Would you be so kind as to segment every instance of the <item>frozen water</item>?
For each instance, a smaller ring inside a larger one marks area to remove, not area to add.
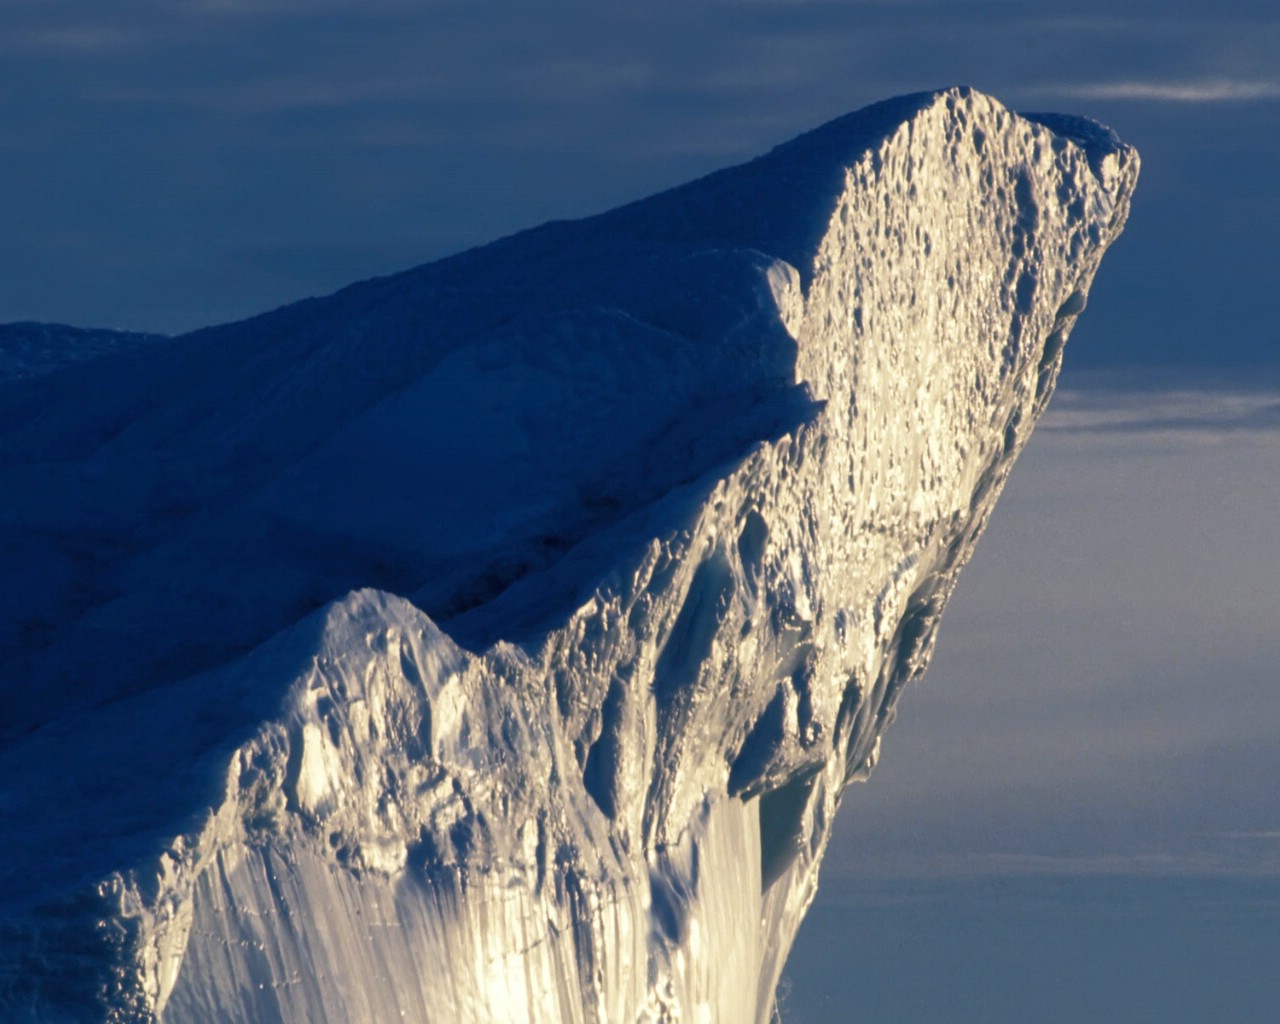
[[[1079,119],[1016,116],[986,96],[962,88],[889,101],[821,127],[752,162],[585,221],[550,224],[431,265],[0,391],[5,591],[0,826],[11,839],[0,873],[0,1009],[12,1020],[211,1021],[767,1021],[789,945],[816,889],[819,863],[846,783],[869,774],[902,685],[926,668],[939,616],[1015,458],[1052,391],[1065,341],[1105,249],[1122,228],[1139,161],[1112,133]]]
[[[163,340],[163,335],[102,329],[80,328],[59,324],[17,322],[0,325],[0,387],[5,381],[29,379],[57,372],[64,368]]]

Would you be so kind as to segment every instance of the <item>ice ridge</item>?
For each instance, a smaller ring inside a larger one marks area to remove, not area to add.
[[[81,328],[68,325],[32,322],[0,323],[0,386],[11,380],[25,380],[58,372],[67,367],[95,360],[122,351],[164,340],[165,335],[106,329]]]
[[[815,890],[831,823],[848,784],[870,774],[902,688],[926,669],[942,609],[1056,380],[1064,346],[1105,250],[1124,227],[1138,156],[1101,125],[1057,115],[1019,116],[972,89],[951,89],[889,101],[830,123],[745,164],[584,221],[553,223],[425,267],[0,389],[0,460],[7,613],[0,639],[0,828],[10,839],[0,873],[0,1020],[62,1022],[677,1022],[767,1022],[786,955]]]

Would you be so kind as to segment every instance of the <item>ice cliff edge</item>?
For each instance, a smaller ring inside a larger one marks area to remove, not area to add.
[[[1139,166],[1136,153],[1095,123],[1054,115],[1017,116],[978,92],[959,88],[890,101],[827,124],[751,162],[585,221],[553,223],[458,256],[266,314],[0,388],[0,474],[8,608],[0,638],[0,828],[10,839],[0,871],[0,1021],[163,1022],[766,1021],[845,786],[870,772],[902,686],[925,670],[942,609],[1056,380],[1063,347],[1105,250],[1122,229]]]

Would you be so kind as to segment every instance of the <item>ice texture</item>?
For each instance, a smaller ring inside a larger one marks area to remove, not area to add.
[[[0,387],[7,381],[33,378],[57,372],[66,367],[95,360],[119,352],[165,340],[165,335],[108,329],[80,328],[67,325],[31,322],[0,323]]]
[[[977,91],[954,89],[891,100],[829,123],[753,161],[591,219],[552,223],[450,259],[0,390],[0,482],[6,613],[0,620],[0,832],[0,1020],[129,1024],[427,1022],[765,1022],[847,784],[870,773],[902,688],[926,669],[943,607],[1056,380],[1064,345],[1104,251],[1124,226],[1138,155],[1098,124],[1054,115],[1018,116]]]

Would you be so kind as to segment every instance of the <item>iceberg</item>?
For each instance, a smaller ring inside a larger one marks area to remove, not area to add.
[[[750,162],[586,220],[551,223],[456,256],[235,323],[115,351],[0,387],[0,473],[5,615],[0,616],[0,1020],[123,1024],[429,1022],[767,1022],[787,952],[815,892],[832,822],[849,784],[869,776],[903,687],[926,670],[942,610],[1056,381],[1064,346],[1105,250],[1122,229],[1139,168],[1137,153],[1096,122],[1058,115],[1019,115],[969,88],[892,99],[829,123]]]

